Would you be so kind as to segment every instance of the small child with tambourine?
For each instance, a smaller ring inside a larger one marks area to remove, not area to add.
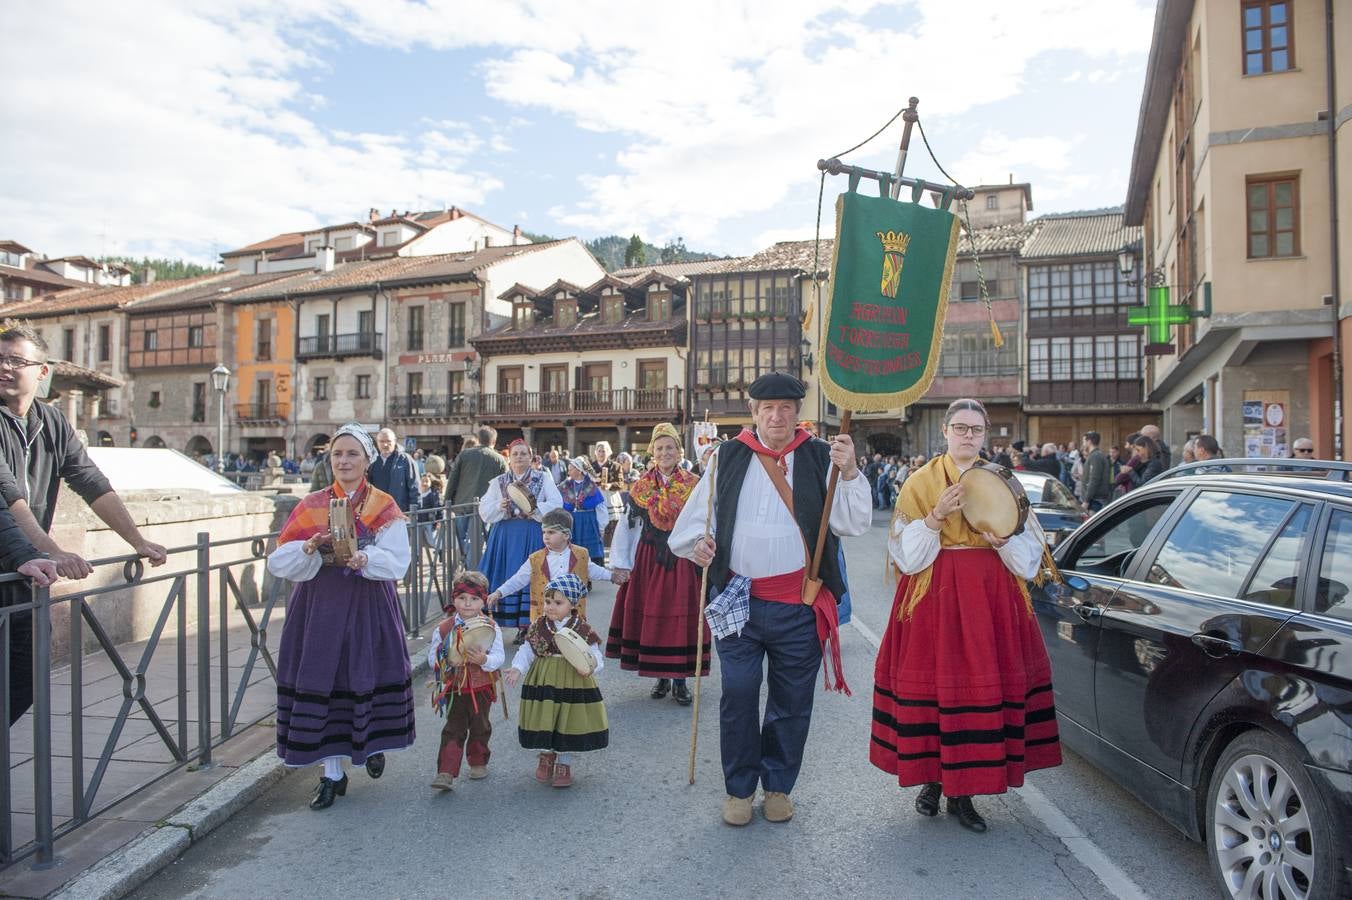
[[[452,605],[444,608],[447,616],[434,631],[428,650],[428,662],[433,674],[432,707],[447,719],[442,731],[437,761],[437,773],[430,786],[435,790],[450,791],[460,772],[463,757],[469,758],[469,779],[487,778],[490,753],[488,745],[492,730],[488,715],[496,698],[496,685],[505,654],[501,632],[492,619],[482,615],[489,592],[489,584],[486,576],[469,570],[457,576],[451,586]]]
[[[594,677],[603,667],[600,636],[576,613],[576,606],[587,590],[581,579],[571,572],[552,577],[544,590],[544,613],[533,622],[505,677],[512,687],[525,675],[518,717],[519,742],[523,748],[540,750],[535,776],[538,781],[564,789],[572,784],[570,753],[602,749],[608,745],[608,721],[603,699]]]

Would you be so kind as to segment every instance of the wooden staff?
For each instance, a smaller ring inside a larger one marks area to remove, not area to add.
[[[507,687],[500,671],[494,673],[496,677],[497,687],[503,710],[505,721],[510,720],[508,701],[506,695]]]
[[[704,619],[710,567],[706,566],[702,572],[697,622],[697,649],[694,679],[695,679],[690,748],[688,764],[688,784],[695,784],[695,773],[701,689]],[[710,458],[709,470],[706,476],[709,480],[706,522],[704,537],[712,539],[711,529],[714,511],[714,477],[719,453],[714,452]]]
[[[826,536],[829,529],[829,520],[840,470],[837,466],[832,465],[829,475],[823,509],[822,520],[819,528],[810,570],[807,574],[809,582],[817,580],[825,545]],[[839,432],[843,434],[848,433],[851,426],[852,410],[847,409],[842,412]]]

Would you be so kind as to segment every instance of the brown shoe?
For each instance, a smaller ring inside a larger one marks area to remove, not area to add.
[[[766,791],[764,795],[763,810],[766,820],[772,822],[786,822],[792,819],[794,812],[794,806],[789,796],[785,793]]]
[[[750,823],[752,816],[753,797],[738,798],[728,795],[723,802],[722,811],[722,819],[726,824],[734,826],[744,826]]]
[[[440,791],[449,791],[453,790],[454,777],[450,773],[439,772],[432,781],[430,785],[433,789]]]
[[[488,777],[488,770],[486,765],[472,765],[469,767],[468,778],[475,780],[480,780]]]
[[[571,786],[572,780],[570,766],[566,764],[555,764],[552,784],[554,788],[566,788]]]
[[[554,773],[556,754],[551,752],[539,754],[538,762],[535,777],[538,782],[544,783],[548,783],[553,779]]]

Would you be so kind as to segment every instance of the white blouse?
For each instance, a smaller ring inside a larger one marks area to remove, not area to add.
[[[507,513],[502,507],[502,501],[506,499],[498,478],[493,478],[479,502],[479,514],[485,525],[491,525],[508,518]],[[542,479],[543,490],[541,496],[537,497],[537,510],[531,518],[539,522],[548,511],[562,508],[563,504],[562,498],[557,486],[549,476]]]
[[[731,570],[737,574],[757,578],[789,573],[804,567],[804,547],[801,532],[762,466],[752,460],[741,486],[729,562]],[[859,473],[851,480],[839,479],[829,521],[832,532],[838,536],[855,536],[865,534],[872,525],[872,500],[868,480]],[[716,535],[716,524],[708,521],[708,504],[711,479],[701,478],[679,515],[669,539],[670,548],[676,555],[691,559],[696,542],[707,532]],[[798,456],[796,450],[786,458],[788,468],[787,482],[793,486]],[[829,478],[829,466],[823,484]]]
[[[514,657],[511,667],[525,675],[536,658],[530,642],[526,641],[518,650]],[[604,667],[604,659],[601,646],[588,643],[588,649],[597,663],[592,675],[599,673]],[[557,632],[560,626],[551,620],[547,620],[552,631]]]
[[[372,542],[361,548],[368,556],[367,564],[359,571],[364,578],[376,581],[396,581],[403,578],[408,570],[411,558],[406,522],[401,519],[387,524],[376,536]],[[310,581],[318,574],[323,563],[320,553],[305,554],[303,549],[305,541],[295,540],[281,545],[267,557],[267,570],[275,576],[295,582]]]
[[[562,551],[556,552],[547,551],[545,573],[550,578],[570,572],[572,565],[571,546]],[[510,596],[528,587],[530,583],[530,562],[528,558],[509,579],[499,586],[498,591],[504,596]],[[589,578],[593,581],[610,581],[612,571],[589,560],[588,564]]]

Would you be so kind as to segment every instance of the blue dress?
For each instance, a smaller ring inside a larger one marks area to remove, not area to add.
[[[582,481],[565,480],[560,486],[564,509],[572,513],[573,523],[571,543],[586,548],[590,557],[599,564],[604,558],[604,543],[597,519],[596,508],[605,502],[605,496],[585,474]]]
[[[485,552],[480,568],[494,592],[514,574],[534,551],[544,548],[541,524],[513,510],[512,516],[494,523],[489,530]],[[528,587],[517,593],[502,597],[492,615],[500,627],[527,628],[530,624],[530,593]],[[532,470],[523,481],[539,504],[544,495],[544,473]],[[494,479],[503,495],[512,477],[509,472]]]

